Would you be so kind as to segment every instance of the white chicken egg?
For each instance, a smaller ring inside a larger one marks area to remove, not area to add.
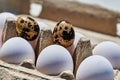
[[[25,39],[18,37],[13,37],[15,38],[11,38],[6,41],[2,46],[0,50],[0,60],[1,58],[4,62],[5,61],[9,63],[18,64],[27,59],[31,60],[34,64],[35,58],[35,56],[34,51],[32,47]]]
[[[93,55],[100,55],[106,57],[111,63],[113,67],[113,68],[118,69],[120,69],[120,46],[113,42],[109,41],[105,41],[100,43],[93,49]]]
[[[7,18],[11,18],[16,19],[17,18],[16,15],[13,14],[9,12],[4,12],[0,13],[0,29],[3,29],[5,23]]]
[[[68,47],[67,46],[67,50],[71,53],[72,56],[74,52],[78,42],[80,39],[80,38],[85,37],[84,35],[79,33],[80,32],[75,32],[75,39],[72,45]]]
[[[37,21],[38,24],[41,30],[44,29],[48,28],[49,29],[50,28],[46,23],[39,21]]]
[[[0,49],[2,45],[2,30],[0,30]]]
[[[68,50],[63,47],[59,45],[51,45],[47,47],[41,51],[40,55],[39,55],[37,60],[36,67],[40,72],[50,75],[56,75],[63,71],[69,70],[73,71],[73,61],[71,56]]]
[[[78,68],[76,75],[76,80],[114,80],[114,73],[113,68],[111,64],[106,58],[101,56],[95,55],[96,56],[91,56],[87,58],[82,62]]]

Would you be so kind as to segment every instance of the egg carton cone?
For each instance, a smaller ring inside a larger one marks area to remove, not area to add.
[[[73,58],[74,62],[74,73],[70,71],[64,71],[59,74],[60,75],[55,76],[51,76],[43,74],[36,69],[34,64],[33,64],[28,60],[23,61],[22,63],[18,65],[6,63],[6,62],[0,60],[0,79],[7,80],[17,80],[15,79],[24,80],[22,79],[31,80],[75,80],[75,77],[76,71],[78,67],[83,60],[89,56],[93,55],[92,54],[92,49],[93,49],[95,45],[92,45],[89,39],[84,37],[85,38],[81,38],[78,42],[76,48],[74,52]],[[52,37],[52,33],[50,29],[43,29],[42,31],[41,29],[40,35],[39,33],[38,40],[36,42],[37,44],[35,49],[34,49],[36,53],[36,58],[37,56],[41,50],[42,50],[46,47],[52,44],[53,44],[51,37]],[[17,35],[15,27],[16,27],[15,22],[15,20],[13,19],[8,19],[5,24],[5,26],[3,30],[3,34],[2,38],[3,43],[9,39],[13,37],[16,37]],[[118,70],[116,70],[114,71],[115,75],[115,79],[113,80],[119,80],[120,78],[120,71]]]
[[[36,56],[38,56],[41,51],[46,47],[53,44],[52,37],[52,33],[51,29],[42,29],[40,32],[40,36],[38,42],[38,44],[36,50]]]
[[[76,48],[73,55],[74,67],[75,65],[74,70],[74,74],[76,74],[76,72],[81,62],[86,58],[92,55],[92,48],[90,40],[84,37],[82,38],[81,38],[77,44]]]

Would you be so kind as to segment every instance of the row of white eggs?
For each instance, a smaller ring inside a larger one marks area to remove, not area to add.
[[[36,63],[36,67],[39,71],[48,75],[56,75],[63,71],[68,70],[69,70],[73,71],[74,67],[72,57],[69,52],[68,50],[63,47],[59,45],[50,45],[41,51],[40,55],[39,55]],[[80,65],[77,71],[76,75],[76,79],[79,80],[113,80],[114,76],[113,68],[110,62],[104,57],[96,55],[94,55],[85,59]],[[20,64],[23,60],[30,59],[33,61],[34,64],[35,60],[35,55],[31,45],[24,39],[19,37],[15,37],[6,41],[3,45],[0,50],[0,58],[5,61],[9,63]],[[13,43],[14,41],[14,45]]]
[[[94,56],[89,57],[84,60],[80,65],[77,71],[76,78],[78,80],[113,80],[114,75],[113,70],[114,67],[115,68],[120,69],[119,60],[120,62],[120,46],[112,42],[108,41],[98,44],[93,50],[93,54]],[[70,54],[70,53],[73,54],[75,47],[76,46],[78,41],[84,35],[78,34],[80,33],[75,33],[75,40],[73,44],[69,47],[68,48],[67,47],[68,51],[63,47],[58,45],[52,45],[47,47],[42,51],[38,57],[36,65],[36,68],[42,72],[43,72],[46,74],[55,75],[53,74],[58,74],[63,71],[68,69],[72,71],[73,71],[73,63],[72,58]],[[34,52],[31,46],[25,39],[18,37],[14,38],[12,38],[5,42],[0,50],[0,55],[1,59],[10,63],[19,63],[23,61],[25,59],[32,59],[34,64],[35,58]],[[43,23],[39,23],[42,25],[47,26]],[[96,56],[97,55],[102,55],[100,56]],[[100,57],[102,56],[105,56],[103,57]],[[13,43],[14,41],[14,45]],[[113,68],[111,67],[113,66]]]

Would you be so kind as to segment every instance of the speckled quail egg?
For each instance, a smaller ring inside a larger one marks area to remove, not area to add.
[[[73,27],[72,24],[71,24],[68,22],[64,20],[61,20],[61,21],[57,23],[58,24],[54,27],[53,34],[53,39],[54,43],[57,43],[65,47],[68,47],[72,45],[74,41],[75,36],[75,32]]]
[[[76,74],[76,80],[114,80],[114,73],[113,68],[111,64],[106,58],[101,56],[95,55],[96,56],[91,56],[86,58],[79,66]]]
[[[112,64],[113,68],[118,69],[120,69],[120,46],[115,43],[111,41],[104,41],[100,43],[93,49],[92,53],[93,51],[93,55],[100,55],[106,57]]]
[[[66,51],[68,50],[62,46],[58,45],[51,45],[43,49],[39,55],[37,60],[36,67],[39,71],[48,75],[56,75],[62,72],[63,71],[64,71],[68,70],[73,71],[73,61],[71,56],[69,52],[70,51]]]
[[[28,42],[24,39],[20,37],[13,37],[15,38],[11,38],[6,41],[2,46],[0,50],[0,59],[1,59],[6,62],[13,64],[18,64],[25,60],[29,59],[30,60],[34,63],[35,59],[35,56],[34,51],[32,47],[29,43],[30,42]]]
[[[12,14],[14,13],[7,12],[3,12],[1,13],[0,14],[0,29],[3,29],[4,26],[7,18],[11,18],[16,19],[17,18],[16,15]]]
[[[68,47],[67,48],[67,49],[70,53],[72,56],[74,52],[78,42],[80,39],[80,38],[85,37],[84,35],[78,32],[75,32],[75,39],[72,45]]]
[[[16,31],[19,37],[25,38],[26,40],[31,41],[35,40],[38,36],[40,30],[39,27],[38,23],[30,16],[24,15],[22,15],[18,17],[16,21]]]

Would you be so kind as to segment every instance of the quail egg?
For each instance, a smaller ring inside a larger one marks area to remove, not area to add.
[[[68,22],[64,20],[61,20],[61,21],[57,23],[53,30],[53,39],[54,43],[60,44],[61,45],[65,47],[68,47],[72,45],[74,41],[75,36],[75,32],[73,27],[72,24],[71,24]]]
[[[38,23],[30,16],[22,15],[18,17],[16,21],[16,31],[19,37],[25,38],[26,40],[31,41],[35,40],[38,36],[40,30],[39,27]]]

